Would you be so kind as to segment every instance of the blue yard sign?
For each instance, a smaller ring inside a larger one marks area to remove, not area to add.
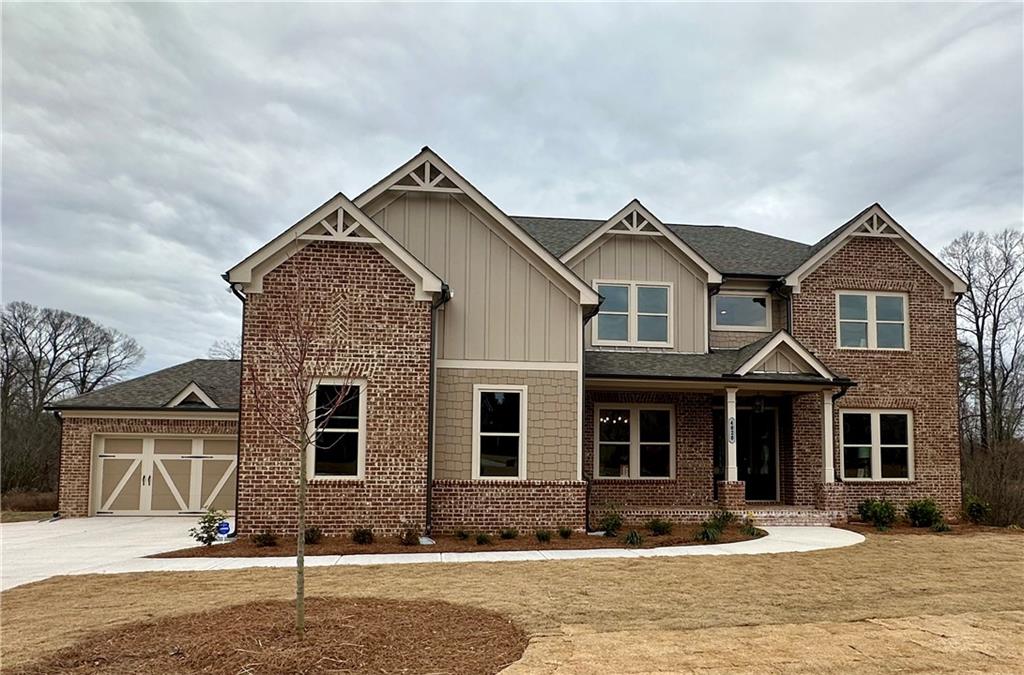
[[[218,534],[222,536],[226,536],[230,531],[230,524],[226,521],[222,521],[217,525],[217,530]]]

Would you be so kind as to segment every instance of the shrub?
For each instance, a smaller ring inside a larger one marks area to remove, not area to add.
[[[572,528],[567,526],[560,526],[558,529],[559,536],[563,539],[568,539],[572,536],[573,532]]]
[[[714,514],[708,520],[715,525],[720,532],[724,531],[736,518],[734,514],[728,511],[723,510]]]
[[[306,545],[312,545],[319,544],[323,537],[323,531],[318,527],[312,526],[306,528],[304,532],[304,541]]]
[[[615,536],[621,528],[623,524],[623,517],[616,511],[612,510],[604,515],[599,522],[598,529],[603,530],[606,536],[611,537]]]
[[[742,519],[740,526],[740,531],[744,536],[751,537],[756,537],[759,533],[758,529],[755,525],[755,522],[752,515],[748,515]]]
[[[896,506],[891,502],[885,499],[879,499],[871,498],[863,501],[858,505],[858,513],[863,521],[873,524],[880,531],[888,530],[896,520],[897,515]]]
[[[943,519],[941,519],[931,525],[930,529],[934,532],[939,533],[948,532],[952,529],[948,523]]]
[[[251,540],[256,547],[273,547],[277,545],[277,535],[267,530],[262,531],[251,536]]]
[[[538,541],[542,543],[547,543],[551,541],[552,537],[552,533],[550,530],[546,530],[542,529],[535,532],[535,536]]]
[[[624,541],[627,546],[640,546],[643,542],[643,538],[641,534],[635,529],[631,529],[625,536]]]
[[[190,529],[189,533],[191,537],[204,546],[211,546],[217,538],[218,534],[217,530],[220,523],[226,519],[226,513],[210,509],[205,512],[200,518],[196,527]]]
[[[969,521],[976,524],[987,522],[991,514],[991,505],[972,494],[967,496],[964,505],[964,514]]]
[[[476,545],[487,545],[492,543],[492,538],[489,534],[481,532],[476,535],[475,539]]]
[[[358,545],[368,545],[374,543],[374,535],[372,529],[368,528],[356,528],[352,534],[352,541]]]
[[[671,534],[673,527],[673,523],[667,520],[658,518],[653,518],[646,524],[646,528],[650,531],[652,535],[659,536]]]
[[[405,546],[412,546],[419,545],[419,530],[412,525],[404,522],[401,527],[400,538],[400,543]]]
[[[907,519],[913,527],[931,527],[944,519],[941,511],[934,501],[930,497],[925,499],[915,500],[908,502],[905,511]]]
[[[721,535],[721,529],[710,519],[703,521],[696,533],[696,540],[706,543],[714,543],[718,541]]]
[[[469,536],[469,532],[464,529],[457,529],[455,533],[456,538],[460,540],[468,540]]]
[[[515,539],[519,536],[518,530],[514,528],[505,528],[500,531],[500,538],[504,540],[508,540]]]

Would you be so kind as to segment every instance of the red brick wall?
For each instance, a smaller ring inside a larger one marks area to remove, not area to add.
[[[62,423],[59,492],[59,511],[63,517],[81,517],[89,515],[90,478],[94,434],[125,433],[152,434],[233,435],[237,433],[237,422],[233,420],[173,419],[124,419],[102,418],[64,417]]]
[[[943,297],[942,285],[890,239],[855,237],[801,283],[801,292],[793,296],[794,335],[835,371],[856,381],[858,385],[836,403],[836,473],[841,476],[838,411],[844,408],[881,408],[913,410],[914,416],[914,481],[908,482],[846,483],[846,507],[852,511],[863,498],[884,496],[901,504],[912,498],[935,497],[950,518],[958,516],[960,505],[959,447],[957,437],[957,379],[955,353],[956,337],[953,299]],[[909,296],[910,350],[906,352],[886,351],[840,350],[836,348],[836,290],[869,290],[906,292]]]
[[[330,534],[347,534],[355,527],[372,527],[380,534],[394,534],[405,523],[424,528],[428,418],[430,302],[414,300],[414,284],[369,245],[317,242],[304,248],[264,277],[263,293],[249,295],[244,319],[243,376],[239,482],[238,530],[242,535],[266,529],[279,533],[295,532],[299,455],[279,438],[257,410],[251,385],[254,375],[263,383],[281,382],[284,369],[268,339],[276,331],[287,330],[285,307],[300,298],[323,333],[311,354],[321,377],[337,376],[352,372],[367,381],[365,476],[361,479],[314,479],[309,482],[307,522]]]
[[[438,534],[451,533],[460,528],[469,531],[497,532],[503,528],[516,528],[524,535],[540,528],[554,529],[563,525],[579,530],[584,528],[586,501],[586,483],[579,481],[492,481],[445,480],[434,482],[432,532]]]

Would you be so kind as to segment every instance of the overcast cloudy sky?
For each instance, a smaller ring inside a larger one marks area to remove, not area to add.
[[[140,373],[204,355],[212,341],[237,335],[241,308],[220,277],[226,269],[339,190],[354,196],[428,144],[508,213],[604,218],[636,195],[664,221],[733,224],[810,243],[876,200],[936,252],[962,230],[1021,227],[1023,206],[1022,4],[950,5],[490,5],[5,5],[3,11],[2,300],[19,299],[82,313],[137,337],[148,353]]]

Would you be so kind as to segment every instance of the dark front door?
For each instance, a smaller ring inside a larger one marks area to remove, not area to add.
[[[737,459],[738,479],[745,482],[746,499],[750,501],[778,501],[777,409],[769,408],[759,412],[748,408],[739,408],[737,412]],[[725,448],[724,409],[715,409],[713,414],[715,438],[714,446],[715,480],[725,480]]]

